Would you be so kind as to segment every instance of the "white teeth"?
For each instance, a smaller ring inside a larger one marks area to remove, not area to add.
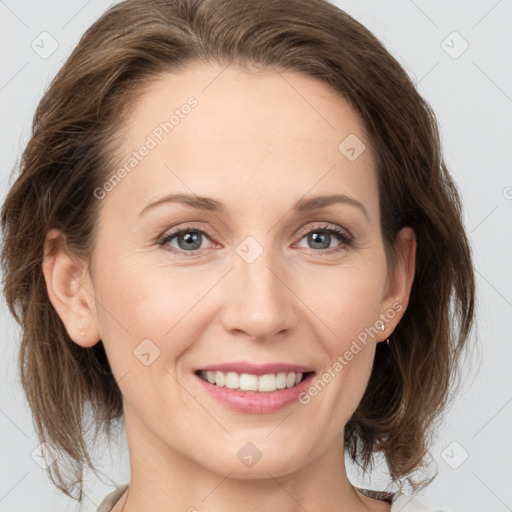
[[[225,386],[230,389],[238,389],[239,387],[240,378],[236,373],[232,372],[228,372],[226,375],[225,382]]]
[[[268,374],[259,376],[258,381],[258,391],[263,392],[269,392],[277,390],[276,383],[276,378],[275,374]]]
[[[226,377],[224,373],[220,372],[216,371],[218,372],[215,372],[215,380],[217,381],[214,383],[220,387],[226,386],[225,385]]]
[[[275,374],[256,375],[247,373],[239,374],[235,372],[205,371],[200,371],[200,377],[212,384],[221,387],[225,387],[235,390],[248,391],[271,392],[278,390],[292,387],[300,383],[303,378],[303,373],[289,372],[291,373],[282,372]]]
[[[282,389],[286,388],[287,384],[287,375],[285,372],[281,372],[277,374],[276,379],[276,385],[277,389]]]
[[[258,376],[250,374],[245,373],[240,375],[239,384],[239,388],[243,390],[250,391],[257,391],[258,389]]]

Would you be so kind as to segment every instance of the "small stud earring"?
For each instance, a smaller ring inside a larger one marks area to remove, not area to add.
[[[385,326],[383,323],[381,326],[381,330],[384,331],[385,331]],[[386,340],[387,345],[389,346],[389,336]]]
[[[85,336],[85,331],[82,327],[78,327],[78,328],[80,332],[81,336]]]

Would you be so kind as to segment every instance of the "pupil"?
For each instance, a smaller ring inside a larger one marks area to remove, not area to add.
[[[324,249],[329,247],[330,243],[330,234],[328,233],[313,233],[309,235],[310,241],[313,245],[314,247],[312,248],[322,248]]]
[[[200,235],[199,233],[190,232],[188,233],[184,233],[186,234],[180,236],[179,239],[186,242],[185,246],[185,250],[186,248],[194,250],[199,248],[201,244]]]

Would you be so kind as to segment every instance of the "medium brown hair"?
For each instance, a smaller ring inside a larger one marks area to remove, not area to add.
[[[388,264],[394,264],[394,238],[402,226],[412,226],[417,236],[416,272],[407,309],[389,342],[377,344],[373,370],[365,394],[345,429],[346,448],[351,458],[367,471],[376,452],[384,455],[392,479],[399,483],[405,476],[416,490],[426,483],[411,480],[410,475],[424,465],[433,428],[448,403],[462,367],[461,357],[473,324],[475,287],[470,247],[463,226],[460,198],[442,157],[435,116],[401,66],[366,28],[326,0],[127,0],[111,7],[88,29],[47,90],[36,111],[30,139],[22,155],[19,174],[6,199],[1,216],[4,239],[2,256],[7,304],[22,328],[19,362],[22,382],[40,440],[48,442],[61,456],[47,469],[54,484],[71,497],[78,487],[81,500],[84,467],[94,468],[89,444],[87,421],[110,436],[115,420],[122,418],[122,399],[101,342],[88,349],[73,343],[48,297],[42,267],[45,236],[50,228],[60,229],[71,254],[89,259],[94,248],[100,202],[94,195],[118,164],[122,121],[147,85],[166,72],[176,72],[195,61],[296,71],[326,83],[347,100],[363,119],[375,155],[379,189],[381,226]]]

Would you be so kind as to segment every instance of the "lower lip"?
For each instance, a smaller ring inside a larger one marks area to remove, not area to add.
[[[218,386],[211,384],[195,374],[194,375],[209,394],[223,404],[233,410],[244,413],[261,414],[271,413],[282,409],[297,401],[299,395],[307,390],[315,373],[310,373],[297,385],[292,387],[269,392],[240,391]]]

